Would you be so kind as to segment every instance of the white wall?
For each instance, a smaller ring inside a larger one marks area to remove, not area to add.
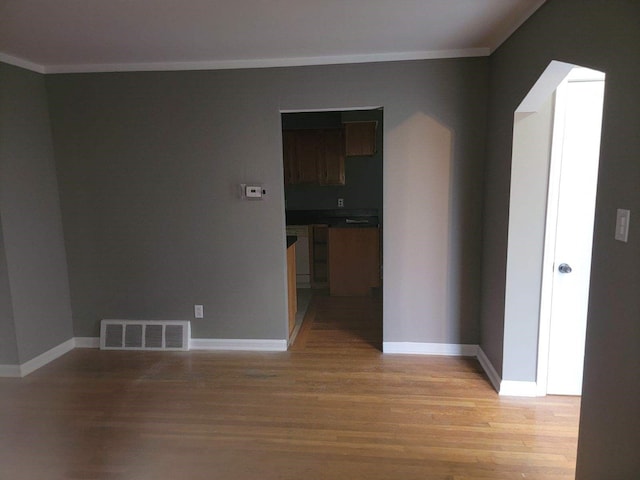
[[[549,95],[536,113],[514,113],[513,151],[511,177],[507,262],[504,325],[504,347],[502,380],[519,381],[530,381],[536,378],[537,364],[538,334],[542,277],[542,265],[546,217],[547,197],[553,122],[553,96]]]

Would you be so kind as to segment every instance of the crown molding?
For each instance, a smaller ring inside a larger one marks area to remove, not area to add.
[[[46,74],[82,73],[131,72],[154,71],[223,70],[307,66],[347,64],[400,61],[474,57],[481,57],[490,55],[490,48],[474,48],[469,49],[382,53],[328,56],[230,60],[175,62],[163,62],[95,64],[77,64],[39,65],[29,61],[0,53],[0,61],[41,73]]]
[[[0,52],[0,62],[26,69],[34,72],[43,74],[46,73],[46,68],[43,66],[21,58],[5,54]]]

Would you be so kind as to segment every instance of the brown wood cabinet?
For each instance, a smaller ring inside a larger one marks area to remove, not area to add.
[[[285,185],[300,184],[345,185],[345,149],[344,134],[342,129],[314,129],[312,130],[283,130],[283,160]]]
[[[285,185],[297,183],[297,166],[295,165],[296,159],[295,151],[296,147],[296,137],[293,131],[284,130],[283,133],[283,155],[284,177]]]
[[[329,248],[328,242],[329,238],[327,225],[313,225],[311,229],[310,248],[311,284],[312,288],[327,288],[329,280],[329,258],[328,254]]]
[[[366,121],[364,122],[355,122],[345,123],[344,129],[345,131],[346,156],[373,156],[376,152],[376,138],[377,122],[373,121]]]
[[[372,296],[372,289],[381,285],[380,266],[380,230],[376,228],[330,228],[328,240],[329,248],[329,282],[330,294],[336,296]]]
[[[288,316],[289,336],[293,331],[295,325],[297,309],[296,271],[296,245],[295,243],[287,248],[286,257],[287,255],[287,274],[288,296]]]
[[[321,185],[345,185],[345,145],[344,134],[342,129],[323,130],[323,155],[318,160],[318,180]]]

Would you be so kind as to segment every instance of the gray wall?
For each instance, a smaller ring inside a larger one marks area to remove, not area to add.
[[[640,222],[632,220],[628,244],[614,241],[615,208],[628,208],[635,212],[640,211],[640,164],[638,157],[640,146],[640,90],[638,86],[640,47],[640,3],[628,0],[549,0],[490,58],[491,76],[484,219],[485,235],[483,262],[482,348],[496,367],[502,364],[502,351],[510,176],[513,113],[522,99],[552,59],[599,69],[607,73],[596,215],[578,457],[577,479],[618,479],[635,478],[640,470],[640,418],[637,400],[640,396],[640,361],[638,313],[640,309],[640,256],[637,243],[640,232]],[[536,378],[519,378],[532,381]]]
[[[0,214],[15,333],[19,363],[23,363],[73,337],[66,261],[45,87],[43,75],[0,63]]]
[[[285,187],[286,208],[294,210],[323,209],[337,209],[337,198],[343,198],[345,209],[377,209],[382,221],[383,163],[383,113],[381,109],[375,110],[361,110],[345,112],[303,113],[283,114],[283,128],[342,128],[343,121],[359,121],[374,120],[378,122],[378,127],[376,139],[376,153],[371,156],[354,156],[346,157],[345,164],[345,186],[323,186],[306,184],[300,185],[290,185]]]
[[[19,364],[17,344],[17,340],[15,334],[13,311],[8,273],[3,239],[3,235],[0,235],[0,365],[15,365]],[[0,226],[2,220],[0,216]]]
[[[47,75],[70,276],[76,335],[97,335],[100,318],[192,318],[194,302],[205,305],[205,319],[193,322],[194,338],[286,338],[284,207],[280,110],[346,109],[375,106],[385,107],[384,185],[385,237],[384,337],[388,341],[478,343],[482,183],[488,74],[486,58],[231,71]],[[238,183],[262,182],[269,192],[262,202],[240,201],[237,192]]]

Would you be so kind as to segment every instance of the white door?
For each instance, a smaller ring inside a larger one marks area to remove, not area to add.
[[[547,385],[547,394],[580,395],[582,390],[582,381],[594,218],[604,87],[604,81],[570,81],[558,87],[556,122],[564,122],[564,135],[553,140],[563,142],[558,150],[561,156],[552,295],[551,300],[551,317],[549,335],[549,351]]]

